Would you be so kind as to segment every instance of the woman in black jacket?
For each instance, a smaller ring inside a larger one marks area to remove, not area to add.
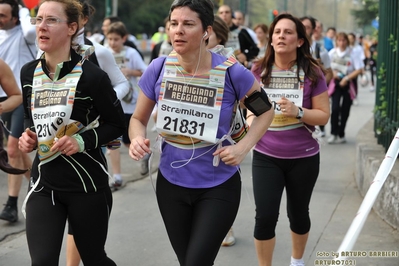
[[[92,51],[86,47],[78,47],[76,52],[73,48],[72,41],[77,32],[81,6],[77,1],[57,0],[46,0],[41,3],[36,17],[32,19],[32,24],[36,25],[36,30],[38,46],[44,53],[40,59],[29,62],[21,69],[21,82],[23,89],[23,101],[25,112],[25,131],[20,138],[19,147],[24,153],[38,149],[33,163],[31,188],[25,201],[26,207],[26,232],[32,265],[57,265],[67,218],[74,233],[75,240],[84,265],[117,265],[106,254],[104,248],[107,235],[109,215],[112,204],[112,196],[109,186],[106,159],[100,147],[119,137],[125,129],[123,111],[107,74],[97,66],[86,59]]]

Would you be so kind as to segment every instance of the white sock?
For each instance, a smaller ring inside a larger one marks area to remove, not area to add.
[[[304,262],[302,258],[300,259],[296,259],[291,256],[291,263],[300,264],[304,264]]]
[[[115,181],[121,181],[122,180],[121,175],[122,174],[114,174],[113,177]]]

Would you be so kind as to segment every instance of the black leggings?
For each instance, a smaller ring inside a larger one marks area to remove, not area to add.
[[[345,137],[345,130],[347,121],[349,117],[352,101],[349,90],[349,84],[345,87],[340,87],[338,83],[340,81],[336,81],[335,91],[331,96],[332,107],[331,108],[331,135],[342,137],[340,138]],[[341,97],[342,99],[342,105],[341,102]]]
[[[278,219],[282,194],[285,186],[287,198],[287,211],[291,229],[294,233],[301,234],[306,234],[310,229],[309,204],[314,186],[316,182],[319,172],[319,165],[320,161],[319,154],[309,157],[294,159],[280,159],[271,157],[254,151],[253,156],[252,175],[253,173],[253,186],[256,209],[254,236],[257,240],[268,240],[275,237],[275,230]]]
[[[159,207],[170,241],[181,266],[211,266],[214,262],[223,240],[233,223],[237,214],[240,201],[241,191],[241,182],[239,173],[237,172],[228,180],[219,186],[203,189],[192,189],[174,185],[167,181],[159,171],[157,181],[157,191],[156,193]]]
[[[112,194],[109,188],[97,192],[89,193],[73,193],[54,191],[44,188],[39,192],[32,193],[27,202],[26,209],[26,232],[29,250],[32,262],[31,266],[52,266],[59,265],[59,257],[67,218],[74,233],[74,238],[83,262],[85,266],[112,266],[116,265],[112,260],[107,257],[104,248],[107,236],[109,215],[112,204]]]

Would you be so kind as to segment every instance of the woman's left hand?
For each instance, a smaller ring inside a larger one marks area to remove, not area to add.
[[[246,155],[246,154],[235,145],[231,145],[223,147],[222,147],[216,150],[213,154],[215,156],[219,155],[221,160],[227,165],[236,166],[240,164],[244,159]]]
[[[58,151],[67,156],[73,155],[79,151],[79,145],[76,139],[72,137],[68,136],[63,136],[62,138],[54,140],[54,144],[50,151]]]
[[[281,100],[280,100],[276,102],[280,107],[280,109],[284,116],[289,117],[296,117],[298,113],[298,108],[293,102],[288,99],[284,97],[282,97]]]

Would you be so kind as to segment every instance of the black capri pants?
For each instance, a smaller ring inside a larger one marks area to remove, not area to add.
[[[287,212],[291,230],[297,234],[305,234],[309,232],[311,224],[309,214],[309,205],[314,186],[318,177],[320,164],[320,160],[319,153],[314,156],[296,159],[280,159],[268,156],[254,150],[253,155],[252,173],[253,175],[253,186],[256,209],[254,236],[256,240],[268,240],[275,237],[275,230],[278,219],[281,200],[284,188],[286,189],[287,203]]]
[[[63,192],[42,188],[40,191],[32,193],[27,201],[26,210],[26,232],[30,255],[32,262],[31,266],[53,266],[59,264],[59,258],[67,218],[74,233],[75,242],[85,266],[117,266],[106,254],[104,249],[107,236],[109,215],[112,204],[112,194],[109,188],[90,193],[77,193]]]
[[[214,262],[223,240],[233,223],[236,217],[239,206],[241,194],[241,184],[240,175],[238,171],[227,181],[215,187],[202,189],[195,189],[187,188],[175,185],[166,180],[159,170],[157,181],[157,188],[156,192],[158,204],[170,241],[181,266],[211,266]]]

